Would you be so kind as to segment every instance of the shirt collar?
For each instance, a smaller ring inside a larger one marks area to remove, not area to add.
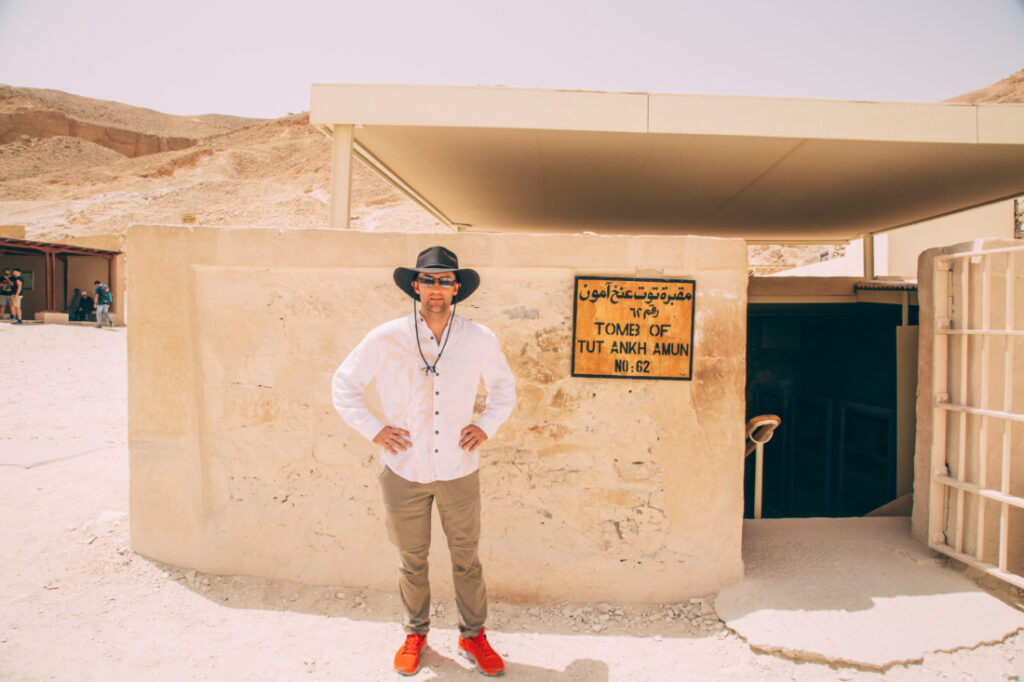
[[[429,329],[423,316],[418,308],[413,315],[414,322],[421,325],[424,329]],[[458,326],[458,323],[454,321],[458,319],[455,315],[454,309],[452,310],[446,326],[447,331],[447,325],[453,325]],[[451,331],[455,331],[454,326]]]

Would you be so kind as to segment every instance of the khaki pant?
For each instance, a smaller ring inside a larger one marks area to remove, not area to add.
[[[486,621],[487,609],[486,590],[478,554],[478,544],[480,532],[480,495],[478,471],[458,479],[423,484],[407,481],[384,466],[380,479],[386,513],[389,539],[399,549],[400,559],[399,591],[406,613],[405,631],[409,634],[426,634],[430,624],[430,591],[428,573],[428,554],[431,538],[431,508],[435,499],[451,557],[454,586],[459,619],[460,637],[476,637]]]

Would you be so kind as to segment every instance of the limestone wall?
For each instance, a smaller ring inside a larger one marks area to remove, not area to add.
[[[369,234],[345,231],[136,227],[129,232],[129,405],[132,543],[137,552],[162,561],[211,573],[260,575],[315,583],[394,588],[398,556],[385,538],[375,447],[346,426],[330,405],[329,384],[334,369],[369,328],[411,311],[412,303],[392,284],[393,267],[413,264],[420,249],[441,242],[482,275],[482,286],[457,312],[490,327],[497,334],[518,380],[518,404],[511,418],[481,452],[484,509],[483,562],[491,593],[518,600],[603,599],[670,601],[712,591],[742,578],[741,549],[746,310],[746,255],[744,241],[696,237],[652,237]],[[693,381],[669,381],[570,377],[573,277],[578,274],[696,279]],[[442,534],[436,525],[432,556],[435,595],[451,594]]]

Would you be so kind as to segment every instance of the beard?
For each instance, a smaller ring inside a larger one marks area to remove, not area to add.
[[[444,299],[424,299],[422,303],[423,310],[434,315],[447,313],[450,308],[450,302]]]

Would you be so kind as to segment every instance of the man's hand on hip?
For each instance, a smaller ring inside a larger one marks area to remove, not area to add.
[[[371,440],[375,443],[385,448],[393,454],[405,450],[411,446],[410,434],[407,430],[396,428],[390,426],[386,426]]]
[[[487,434],[478,426],[471,424],[462,429],[460,436],[460,447],[473,452],[488,438]]]

